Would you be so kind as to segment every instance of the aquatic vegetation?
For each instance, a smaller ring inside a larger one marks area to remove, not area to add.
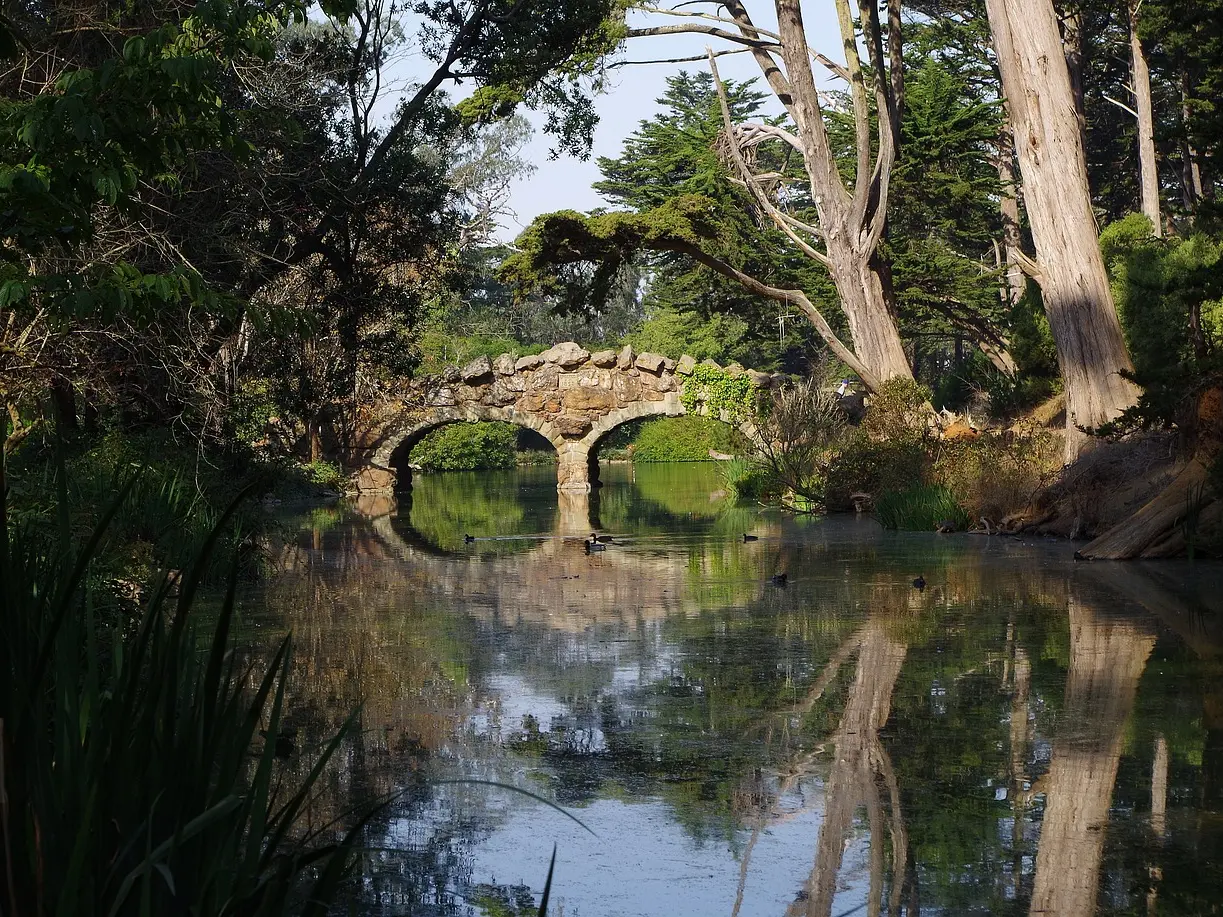
[[[886,493],[876,501],[875,516],[885,529],[916,531],[933,531],[943,522],[951,522],[954,530],[962,530],[968,526],[968,516],[948,487],[937,485],[917,485],[905,490]]]
[[[316,783],[348,727],[326,742],[303,781],[287,783],[279,767],[287,747],[281,727],[292,640],[283,638],[265,665],[239,666],[231,652],[237,576],[232,564],[224,602],[206,627],[199,619],[198,589],[238,503],[221,513],[192,561],[177,578],[161,573],[143,610],[131,621],[100,613],[88,572],[111,525],[129,507],[140,478],[126,481],[82,547],[76,548],[65,512],[56,538],[23,524],[10,529],[5,515],[3,469],[0,465],[0,738],[4,752],[0,774],[0,859],[5,865],[0,891],[5,910],[23,914],[146,915],[179,912],[198,914],[323,914],[341,887],[359,824],[345,835],[329,827],[308,833],[300,821]],[[58,472],[59,506],[67,507],[62,461]]]

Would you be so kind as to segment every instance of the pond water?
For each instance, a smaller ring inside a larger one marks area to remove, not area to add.
[[[1073,563],[1068,544],[1006,538],[887,533],[866,516],[807,520],[728,503],[715,465],[607,467],[592,498],[557,496],[552,468],[416,477],[410,497],[312,514],[281,554],[284,571],[253,595],[247,631],[257,644],[294,631],[296,680],[288,711],[306,768],[311,747],[362,705],[315,815],[321,821],[392,797],[367,828],[350,912],[369,915],[534,914],[556,849],[550,915],[598,915],[1205,914],[1223,908],[1223,578],[1219,565],[1174,562],[1152,566]],[[587,556],[579,539],[595,528],[616,538],[605,550]]]

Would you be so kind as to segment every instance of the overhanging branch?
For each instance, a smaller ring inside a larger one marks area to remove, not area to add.
[[[856,373],[871,392],[877,391],[881,381],[838,337],[821,313],[802,291],[773,287],[706,253],[694,244],[676,240],[665,246],[670,250],[685,254],[717,273],[734,280],[750,291],[773,300],[797,306],[811,322],[817,332],[837,357]]]

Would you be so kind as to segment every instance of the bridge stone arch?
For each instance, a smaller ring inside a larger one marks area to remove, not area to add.
[[[461,407],[435,407],[407,414],[401,421],[405,424],[399,429],[387,431],[369,462],[376,467],[390,469],[393,454],[403,445],[413,445],[433,430],[456,423],[505,422],[535,431],[546,439],[559,451],[566,443],[564,436],[546,417],[528,412],[521,412],[512,407],[504,408],[475,404],[468,404]]]
[[[590,353],[575,343],[565,341],[538,355],[481,357],[462,368],[450,367],[439,377],[412,381],[395,399],[377,411],[376,433],[357,478],[358,489],[365,493],[391,490],[396,482],[391,456],[402,444],[414,442],[434,428],[457,422],[503,421],[534,430],[548,440],[558,453],[558,491],[588,492],[599,441],[623,423],[654,416],[677,416],[689,413],[682,398],[684,386],[697,364],[689,355],[677,361],[652,353],[636,354],[631,347]],[[757,388],[767,388],[776,381],[772,375],[732,365],[725,369],[733,374],[746,375]],[[722,413],[716,418],[739,427],[753,441],[756,437],[755,428]],[[695,412],[710,416],[707,404],[698,400]]]

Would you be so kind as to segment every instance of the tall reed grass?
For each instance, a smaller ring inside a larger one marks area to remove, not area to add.
[[[950,489],[942,485],[921,484],[899,491],[885,493],[876,500],[875,517],[885,529],[916,531],[933,531],[941,524],[948,522],[957,530],[964,530],[968,524],[968,514],[958,502]]]
[[[0,912],[31,917],[46,915],[320,915],[327,912],[349,867],[358,825],[344,833],[330,828],[326,836],[311,836],[300,829],[301,816],[320,775],[343,738],[347,725],[322,749],[305,779],[293,785],[282,779],[276,754],[292,648],[287,637],[265,665],[240,666],[231,650],[237,574],[232,564],[220,611],[206,624],[198,618],[198,588],[238,503],[219,515],[180,578],[177,594],[163,573],[135,621],[122,622],[100,614],[88,573],[110,528],[123,514],[138,513],[139,477],[126,479],[87,539],[74,538],[62,459],[55,477],[59,518],[52,531],[7,519],[3,460],[0,456]]]

